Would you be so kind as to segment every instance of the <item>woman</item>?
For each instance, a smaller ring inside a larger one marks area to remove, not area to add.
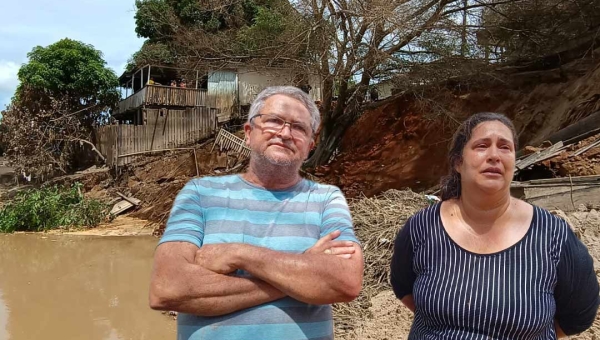
[[[423,210],[411,217],[396,238],[391,266],[391,282],[396,295],[415,315],[409,339],[552,339],[581,332],[590,327],[595,318],[599,302],[599,289],[593,266],[593,261],[586,248],[577,238],[565,221],[544,210],[510,196],[510,185],[514,172],[517,139],[513,123],[503,115],[492,113],[480,113],[471,117],[463,123],[455,134],[449,154],[450,174],[442,182],[442,202]]]

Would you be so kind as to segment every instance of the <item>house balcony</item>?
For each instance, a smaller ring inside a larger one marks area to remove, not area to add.
[[[203,89],[187,88],[157,85],[146,85],[142,89],[119,102],[118,107],[113,114],[117,115],[136,110],[141,107],[187,107],[210,106],[208,102],[207,90]]]

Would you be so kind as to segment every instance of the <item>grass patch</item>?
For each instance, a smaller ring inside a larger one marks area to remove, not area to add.
[[[107,215],[107,205],[100,201],[84,197],[81,191],[81,184],[77,183],[70,187],[60,187],[56,186],[30,190],[19,193],[14,199],[0,209],[0,232],[7,233],[18,231],[44,231],[57,228],[90,227],[96,227]]]

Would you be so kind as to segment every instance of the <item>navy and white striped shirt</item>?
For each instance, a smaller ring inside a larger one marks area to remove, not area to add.
[[[591,325],[595,317],[599,301],[599,289],[593,266],[593,261],[586,248],[577,238],[565,221],[538,207],[534,207],[534,215],[529,229],[525,236],[513,246],[499,252],[490,254],[478,254],[465,250],[451,239],[442,225],[440,210],[441,202],[421,211],[409,219],[397,237],[391,267],[391,282],[397,298],[412,294],[415,302],[415,316],[409,339],[556,339],[554,323],[555,319],[566,334],[580,333]]]

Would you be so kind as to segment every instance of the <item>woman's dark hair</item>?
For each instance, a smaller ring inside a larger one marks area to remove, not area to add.
[[[461,195],[461,177],[455,168],[462,161],[463,149],[471,137],[474,129],[481,123],[491,121],[499,121],[510,129],[512,133],[515,150],[518,150],[518,144],[516,130],[511,120],[502,114],[487,112],[481,112],[473,115],[463,122],[454,134],[448,156],[449,170],[449,174],[441,179],[441,197],[442,201],[448,200],[454,198],[459,198]]]

